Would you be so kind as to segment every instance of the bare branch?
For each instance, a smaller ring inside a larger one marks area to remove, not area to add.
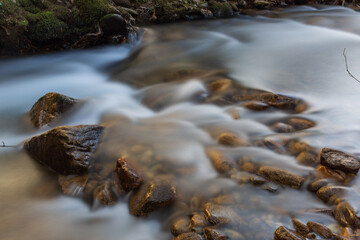
[[[12,147],[16,147],[17,146],[12,146],[6,145],[4,141],[2,141],[2,145],[0,145],[0,148]]]
[[[346,66],[346,70],[350,77],[354,79],[358,82],[360,83],[360,80],[355,77],[349,70],[348,66],[347,57],[345,53],[346,49],[347,48],[344,48],[343,53],[343,54],[345,61]]]

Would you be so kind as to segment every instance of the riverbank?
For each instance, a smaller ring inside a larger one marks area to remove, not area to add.
[[[139,0],[135,1],[123,0],[70,0],[52,1],[30,0],[0,0],[0,57],[25,55],[70,49],[85,48],[108,44],[117,44],[126,42],[129,34],[137,31],[135,26],[140,26],[173,22],[203,19],[224,18],[232,17],[238,14],[246,14],[251,10],[282,8],[295,5],[310,4],[342,5],[353,8],[357,8],[357,1],[348,2],[338,1],[276,0],[223,0],[211,1],[197,0],[170,1],[158,0]],[[126,28],[112,29],[112,26],[118,26],[126,24]]]

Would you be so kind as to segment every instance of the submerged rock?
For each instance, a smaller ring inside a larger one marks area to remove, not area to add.
[[[281,169],[279,168],[264,166],[259,169],[259,174],[267,179],[276,183],[286,185],[296,189],[299,189],[305,180],[305,178],[289,172]]]
[[[214,225],[219,224],[235,223],[238,222],[240,218],[235,211],[234,211],[232,207],[228,206],[224,206],[211,203],[206,203],[203,208],[203,211],[208,222]]]
[[[52,92],[48,93],[42,97],[34,104],[29,113],[31,123],[34,127],[39,128],[45,125],[50,123],[59,117],[59,115],[64,113],[67,111],[77,103],[79,102],[79,100],[71,98],[67,96],[57,93]]]
[[[280,226],[280,227],[276,229],[274,236],[275,240],[305,240],[306,238],[292,230],[289,229],[283,226]]]
[[[172,239],[174,240],[203,240],[203,239],[199,234],[192,232],[186,232],[188,233],[184,233],[179,235],[175,238]]]
[[[309,227],[305,224],[303,223],[299,220],[298,219],[292,218],[292,220],[291,220],[294,227],[296,231],[297,232],[301,234],[302,235],[306,236],[310,231]]]
[[[218,138],[218,143],[223,145],[235,147],[242,146],[247,146],[248,144],[245,140],[232,133],[228,132],[224,132],[226,133],[222,133]]]
[[[217,150],[212,149],[206,152],[211,162],[216,170],[220,173],[227,173],[233,170],[234,169],[236,169],[236,165],[234,161],[232,159],[228,159],[223,153]]]
[[[333,169],[337,169],[347,173],[357,173],[360,167],[360,163],[358,159],[357,159],[353,156],[337,150],[327,148],[323,148],[320,155],[321,159],[321,164],[328,167]]]
[[[170,228],[171,232],[174,236],[177,236],[181,234],[186,233],[190,231],[190,220],[189,216],[182,216],[184,217],[177,218],[172,224]]]
[[[88,180],[88,175],[86,174],[84,175],[79,175],[81,176],[74,175],[62,176],[64,175],[59,175],[58,180],[64,194],[72,196],[76,196],[78,195],[84,190]]]
[[[206,240],[226,240],[230,239],[226,234],[226,233],[220,230],[211,227],[207,227],[203,229],[205,234]]]
[[[79,125],[77,126],[65,126],[57,127],[41,135],[32,138],[24,143],[24,148],[31,157],[41,164],[63,175],[76,174],[84,174],[88,169],[90,164],[90,160],[100,141],[104,128],[104,127],[96,125]]]
[[[105,205],[114,205],[117,201],[118,198],[117,197],[110,183],[108,182],[105,183],[99,186],[94,190],[93,195],[94,200],[99,202],[100,204]]]
[[[130,213],[135,216],[146,216],[156,210],[167,206],[172,203],[175,198],[176,194],[176,190],[174,186],[168,179],[160,178],[156,178],[148,183],[140,185],[140,188],[135,191],[130,198],[129,205]]]
[[[136,167],[135,168],[133,163],[129,162],[127,158],[126,157],[122,157],[117,160],[116,171],[118,175],[122,188],[126,191],[130,191],[134,190],[139,187],[143,180],[139,173],[137,168]]]

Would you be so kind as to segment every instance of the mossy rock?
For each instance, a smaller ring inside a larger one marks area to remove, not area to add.
[[[228,17],[232,17],[234,13],[233,10],[233,9],[230,4],[226,2],[222,3],[214,1],[209,1],[209,8],[216,17],[224,18]]]
[[[63,39],[67,37],[70,33],[70,31],[67,24],[59,19],[55,16],[54,12],[49,11],[45,11],[37,14],[28,13],[27,18],[29,22],[28,31],[28,36],[30,40],[40,43],[47,43],[51,41]]]

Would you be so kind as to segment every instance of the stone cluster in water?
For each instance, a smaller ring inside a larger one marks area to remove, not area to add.
[[[265,239],[289,240],[306,239],[356,239],[360,234],[360,222],[353,206],[345,197],[351,189],[346,187],[355,178],[360,166],[359,160],[351,155],[335,149],[324,148],[320,151],[303,141],[288,135],[273,135],[250,141],[230,131],[219,134],[217,138],[217,145],[205,148],[206,155],[221,179],[230,179],[235,185],[223,185],[220,179],[211,180],[196,188],[187,187],[185,179],[196,173],[193,165],[171,160],[157,153],[154,146],[135,143],[121,149],[116,143],[106,144],[105,139],[128,120],[121,119],[120,121],[108,121],[100,125],[60,126],[25,142],[24,148],[35,160],[59,174],[59,182],[64,193],[81,197],[92,206],[113,205],[129,193],[129,213],[140,218],[165,209],[167,218],[165,222],[176,240]],[[268,123],[269,129],[276,133],[291,133],[314,127],[315,123],[308,119],[293,115],[306,111],[307,105],[301,99],[245,87],[228,78],[215,77],[204,82],[210,95],[200,99],[196,98],[197,103],[215,104],[222,107],[233,106],[240,106],[251,111],[281,111],[292,115]],[[299,192],[306,188],[329,207],[308,209],[311,213],[329,216],[337,222],[336,226],[326,226],[311,219],[304,221],[283,213],[287,210],[271,209],[259,210],[257,204],[258,199],[281,197],[281,193],[287,191]],[[50,123],[70,108],[57,105],[77,100],[52,93],[42,98],[35,104],[30,113],[32,122],[35,127]],[[307,166],[308,171],[297,171],[253,160],[251,154],[236,156],[230,155],[231,149],[252,147],[270,150],[281,155],[292,156],[299,165]],[[154,99],[147,99],[146,105],[155,109],[166,106],[166,98],[160,96]],[[237,112],[229,108],[229,112],[235,120],[242,117]],[[133,142],[125,137],[118,141]]]

